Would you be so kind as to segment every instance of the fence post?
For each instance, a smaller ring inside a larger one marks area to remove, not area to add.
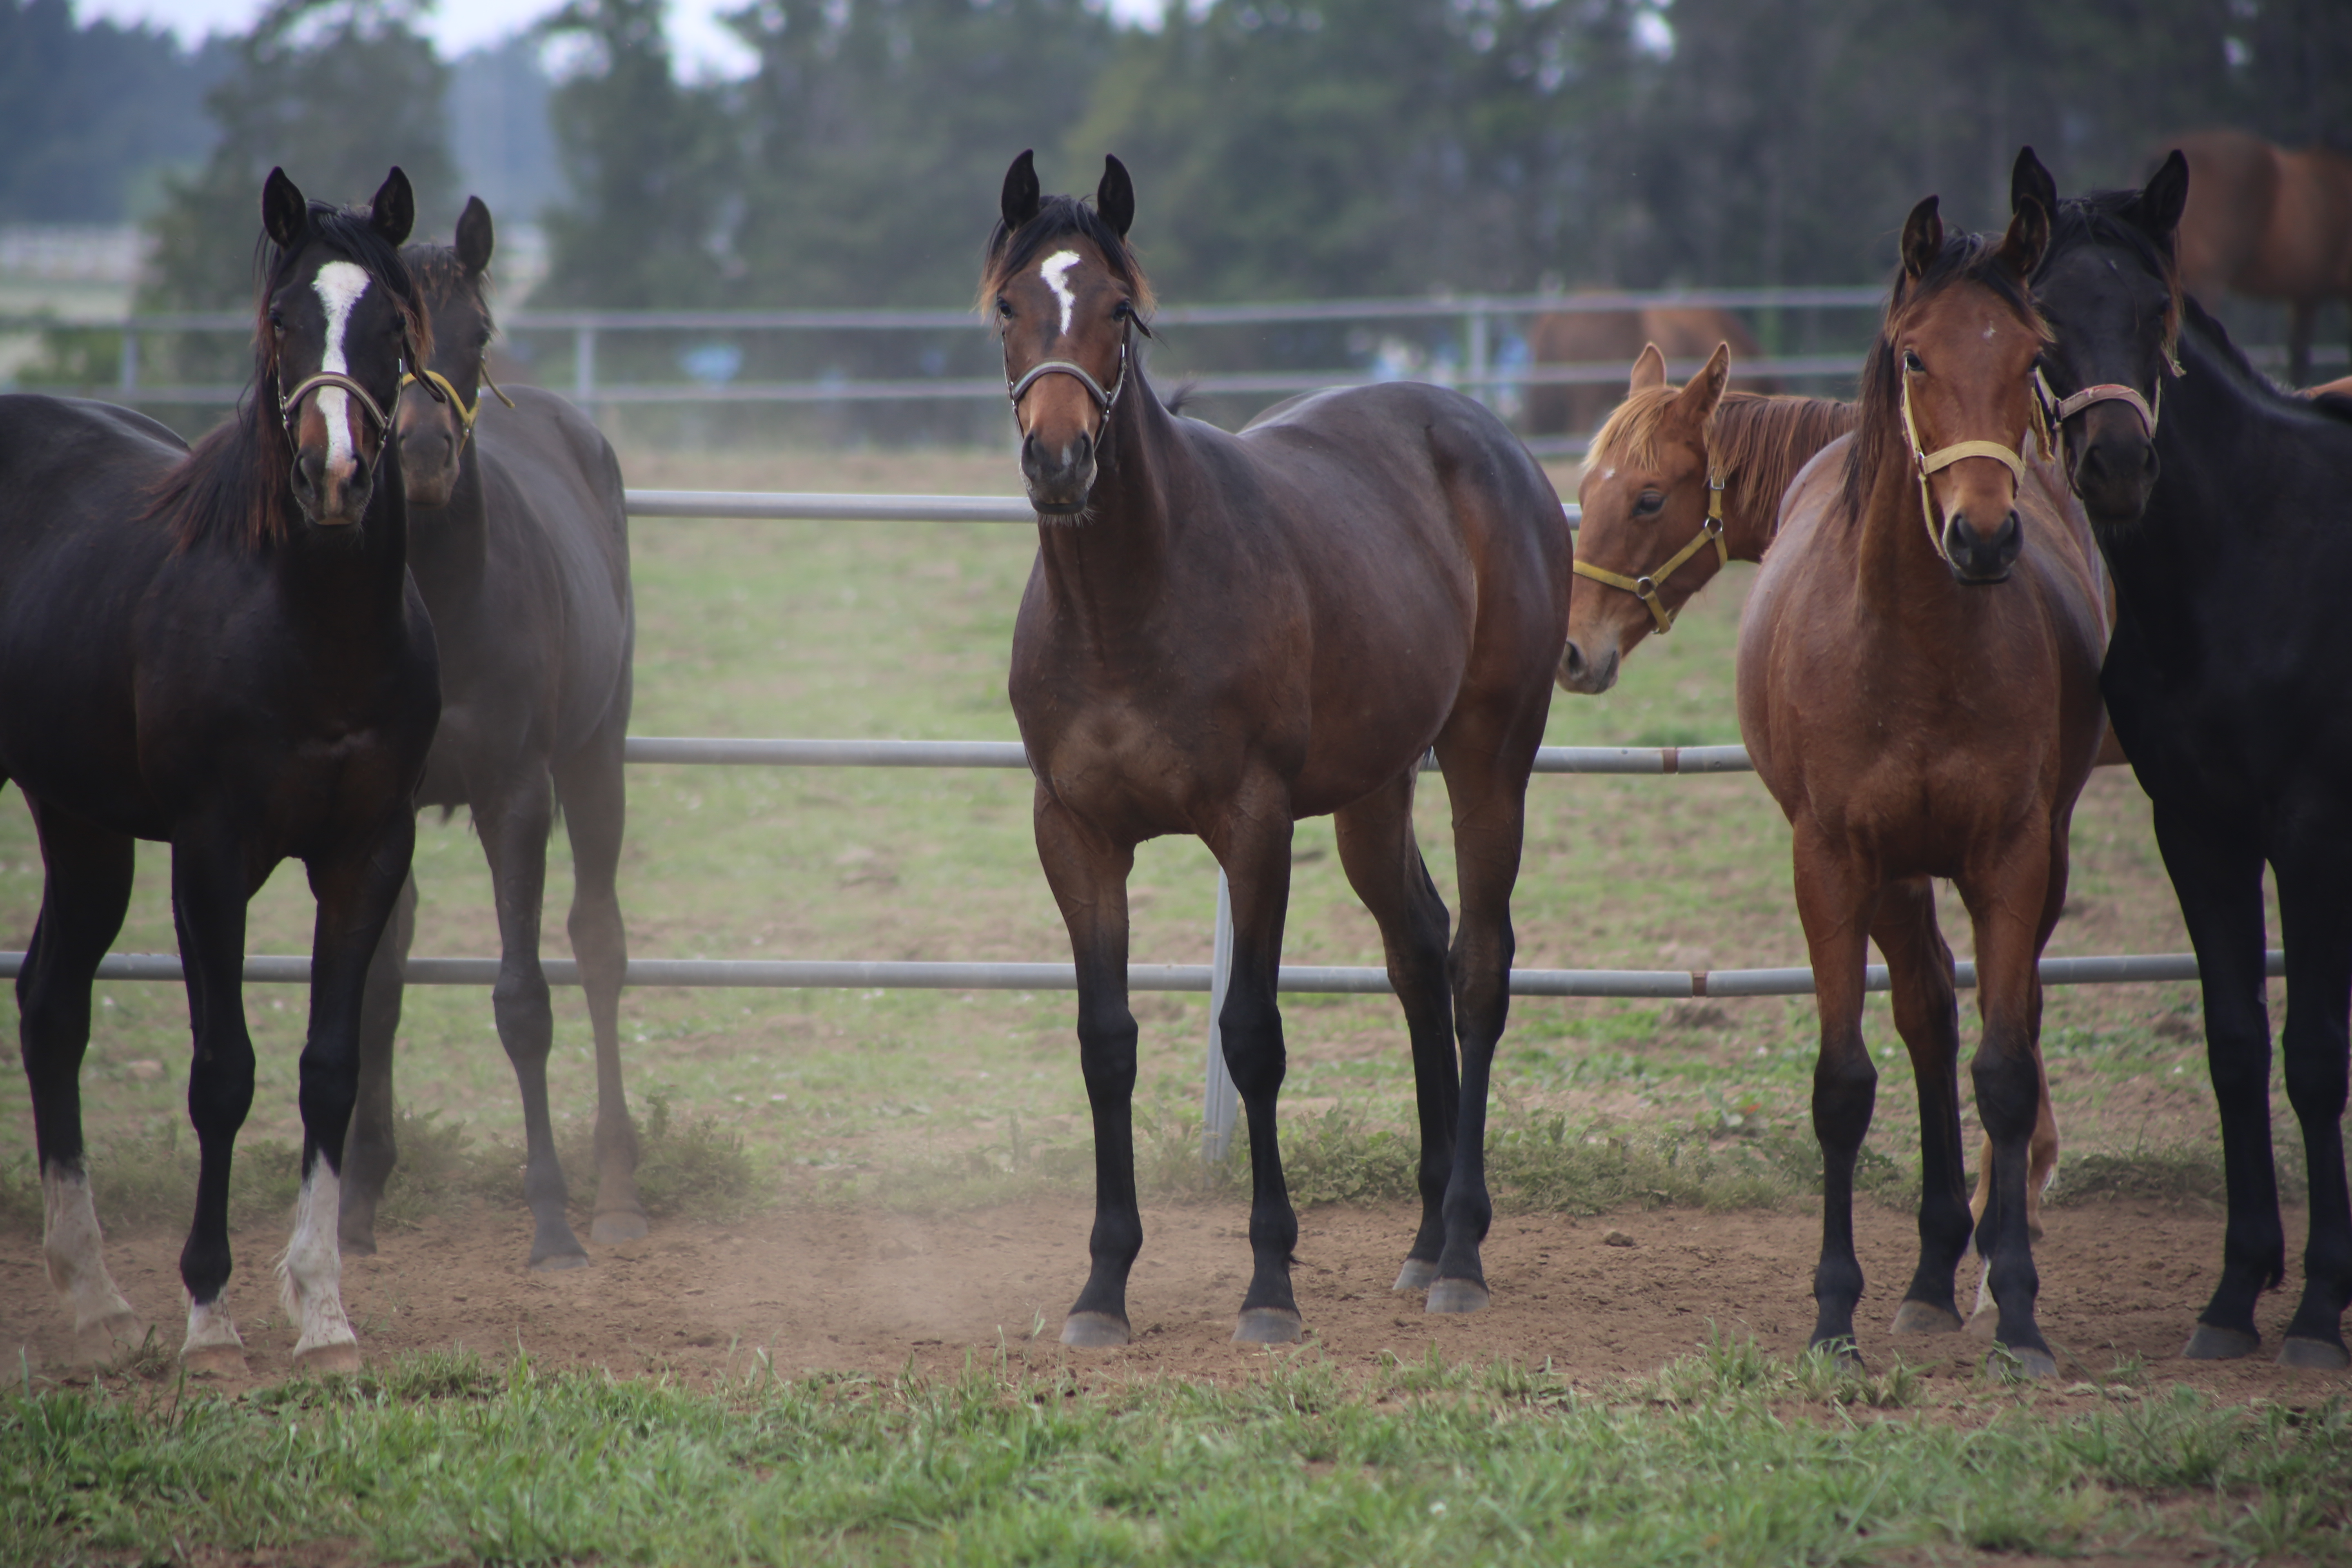
[[[136,329],[127,321],[123,328],[120,351],[118,391],[126,395],[135,392],[137,383],[139,349]]]
[[[1490,320],[1482,298],[1474,300],[1465,321],[1466,366],[1465,389],[1481,404],[1493,406],[1493,390],[1488,382],[1490,356],[1489,330]]]
[[[1237,1121],[1238,1092],[1229,1072],[1223,1049],[1221,1016],[1228,987],[1234,941],[1229,882],[1221,868],[1219,875],[1217,904],[1213,949],[1212,979],[1203,1096],[1203,1159],[1209,1163],[1222,1163],[1230,1153]]]
[[[582,324],[574,328],[574,353],[573,402],[593,419],[596,415],[592,401],[596,371],[595,360],[597,342],[596,329],[593,325]]]

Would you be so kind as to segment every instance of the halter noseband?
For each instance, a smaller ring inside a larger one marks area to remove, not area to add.
[[[2051,447],[2072,483],[2071,467],[2063,456],[2063,422],[2095,404],[2112,401],[2126,403],[2138,414],[2145,435],[2152,439],[2159,421],[2165,374],[2177,377],[2184,374],[2176,356],[2168,355],[2158,377],[2153,398],[2144,397],[2137,389],[2122,384],[2095,384],[2061,399],[2051,388],[2042,367],[2037,363],[2032,377],[2037,404],[2051,433]]]
[[[472,407],[467,406],[453,384],[439,373],[427,367],[420,367],[417,371],[403,374],[399,385],[404,388],[412,384],[425,384],[436,400],[446,402],[456,413],[461,428],[460,449],[471,437],[484,399],[478,392]],[[489,377],[485,363],[478,372],[483,386],[511,410],[518,406]]]
[[[1118,373],[1108,393],[1085,367],[1066,360],[1046,360],[1034,365],[1017,380],[1008,379],[1008,398],[1016,407],[1022,397],[1038,380],[1048,374],[1065,374],[1078,380],[1090,395],[1106,420],[1123,393],[1129,368],[1129,333],[1123,331],[1119,352]]]
[[[1729,560],[1722,514],[1724,479],[1710,459],[1707,481],[1708,501],[1706,516],[1698,533],[1651,574],[1633,578],[1594,566],[1580,559],[1572,562],[1573,574],[1635,595],[1650,611],[1659,633],[1664,634],[1672,630],[1676,613],[1664,608],[1659,596],[1659,585],[1712,542],[1718,558],[1718,570],[1727,565]]]
[[[295,430],[295,423],[301,403],[313,394],[331,387],[344,391],[357,399],[360,405],[370,416],[380,433],[389,430],[390,422],[383,409],[365,387],[347,374],[321,371],[299,383],[293,389],[281,395],[278,400],[282,426],[290,446],[299,447]]]
[[[1917,433],[1911,405],[1910,372],[1902,371],[1901,409],[1906,435],[1916,464],[1923,510],[1923,520],[1932,546],[1940,557],[1946,552],[1937,529],[1929,476],[1959,461],[1973,458],[1990,458],[2010,468],[2014,484],[2022,485],[2025,475],[2025,461],[2016,449],[1997,442],[1979,439],[1954,443],[1931,453],[1925,450]],[[2030,399],[2046,455],[2049,450],[2049,435],[2039,399]]]

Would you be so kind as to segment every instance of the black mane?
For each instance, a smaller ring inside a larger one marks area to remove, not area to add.
[[[1075,236],[1091,242],[1123,282],[1135,293],[1138,310],[1148,310],[1151,303],[1150,285],[1127,240],[1083,198],[1066,195],[1043,196],[1037,215],[1013,233],[1000,217],[986,244],[979,307],[988,312],[1002,280],[1025,268],[1055,241]]]
[[[181,551],[214,540],[247,551],[264,550],[286,536],[292,457],[279,425],[275,337],[267,325],[268,301],[282,285],[294,260],[315,245],[360,266],[390,291],[407,322],[412,352],[420,363],[430,352],[429,329],[410,272],[398,251],[373,227],[369,207],[310,202],[310,226],[302,244],[289,252],[264,237],[256,247],[257,287],[253,374],[233,416],[198,440],[186,457],[157,483],[148,514],[165,523]]]
[[[1864,514],[1889,430],[1900,435],[1901,373],[1895,364],[1891,329],[1900,316],[1950,286],[1970,282],[1990,289],[2038,331],[2047,334],[2027,290],[2008,267],[1998,262],[2002,237],[1950,232],[1925,272],[1916,279],[1899,271],[1894,283],[1879,332],[1864,365],[1857,404],[1858,422],[1847,457],[1843,488],[1845,504],[1855,518]],[[1907,452],[1907,437],[1897,441]]]

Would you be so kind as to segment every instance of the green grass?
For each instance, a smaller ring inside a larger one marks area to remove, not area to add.
[[[2129,1374],[2078,1384],[2063,1398],[1898,1366],[1864,1379],[1722,1338],[1640,1383],[1577,1389],[1542,1367],[1391,1360],[1367,1376],[1344,1375],[1307,1349],[1223,1387],[1175,1381],[1090,1384],[1082,1374],[1002,1356],[953,1379],[778,1378],[761,1364],[713,1387],[493,1367],[464,1352],[407,1359],[357,1381],[295,1382],[232,1400],[192,1385],[118,1376],[89,1390],[18,1392],[0,1399],[0,1491],[12,1561],[178,1561],[190,1552],[248,1552],[332,1541],[365,1561],[738,1563],[1857,1563],[1920,1552],[2342,1556],[2352,1510],[2352,1414],[2343,1404],[2227,1409],[2189,1391],[2144,1392]]]

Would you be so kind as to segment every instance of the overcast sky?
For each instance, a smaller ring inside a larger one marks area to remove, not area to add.
[[[264,0],[76,0],[76,16],[84,21],[100,16],[125,22],[142,21],[168,26],[190,43],[213,31],[244,32],[263,8]],[[717,20],[718,13],[740,9],[741,0],[668,0],[669,31],[683,75],[746,75],[756,63],[751,53]],[[558,7],[562,0],[447,0],[426,14],[425,26],[446,58],[501,40]],[[1109,0],[1114,15],[1155,22],[1160,10],[1157,0]]]

